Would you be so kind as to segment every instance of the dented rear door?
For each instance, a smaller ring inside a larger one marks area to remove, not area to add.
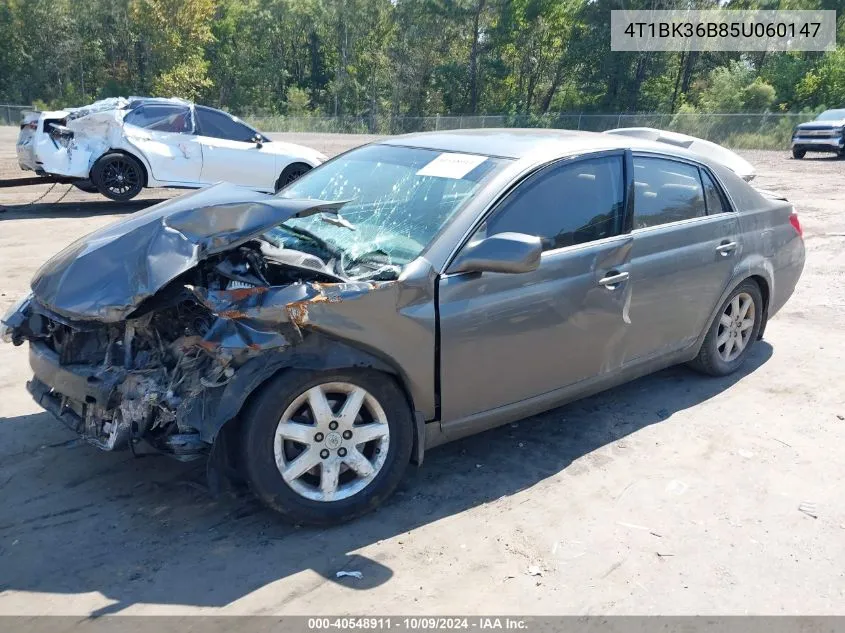
[[[730,280],[743,247],[738,220],[723,193],[707,171],[695,164],[664,156],[643,154],[633,157],[635,185],[631,271],[630,334],[625,343],[625,363],[636,363],[677,351],[693,343],[708,325],[708,320]]]

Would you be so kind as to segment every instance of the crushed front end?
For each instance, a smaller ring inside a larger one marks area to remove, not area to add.
[[[228,364],[226,355],[211,355],[197,344],[211,320],[210,315],[201,311],[189,302],[182,302],[159,312],[113,324],[67,320],[42,305],[34,298],[10,319],[12,342],[19,343],[25,339],[30,341],[29,360],[34,375],[26,386],[37,402],[90,442],[105,450],[126,449],[133,438],[145,440],[161,451],[186,456],[203,452],[205,447],[196,430],[182,423],[189,403],[204,387],[225,381],[234,371]]]
[[[328,207],[328,203],[268,200],[253,192],[236,205],[228,199],[248,195],[229,185],[220,185],[137,213],[79,241],[49,261],[33,278],[33,293],[11,309],[0,324],[1,338],[18,346],[27,342],[33,376],[26,386],[36,401],[91,443],[106,451],[146,446],[185,460],[208,452],[221,426],[236,414],[247,393],[285,362],[295,345],[311,354],[305,330],[309,304],[331,302],[373,289],[373,283],[348,281],[331,272],[319,258],[252,237],[284,218]]]

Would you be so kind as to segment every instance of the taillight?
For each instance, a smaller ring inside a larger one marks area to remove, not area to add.
[[[803,237],[803,233],[798,216],[798,214],[793,210],[789,217],[789,221],[792,226],[796,231],[799,237]]]
[[[31,122],[27,122],[21,123],[20,128],[23,129],[37,130],[38,125],[37,121],[29,121]]]

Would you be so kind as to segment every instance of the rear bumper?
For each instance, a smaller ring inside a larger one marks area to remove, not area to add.
[[[16,147],[16,153],[19,165],[22,170],[29,171],[35,171],[37,167],[34,145],[32,135],[24,138],[19,138]]]
[[[775,315],[785,304],[792,295],[801,276],[805,265],[805,247],[802,239],[796,236],[777,256],[775,262],[773,292],[769,302],[768,314],[769,318]]]

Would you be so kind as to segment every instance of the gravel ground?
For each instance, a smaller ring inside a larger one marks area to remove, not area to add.
[[[821,157],[796,161],[776,152],[742,152],[759,169],[758,185],[785,193],[796,204],[806,231],[807,267],[794,297],[771,323],[741,374],[721,379],[706,378],[676,367],[575,404],[434,450],[421,469],[410,469],[400,491],[380,511],[352,524],[329,529],[298,528],[282,523],[247,496],[212,499],[202,488],[203,468],[161,458],[102,453],[83,443],[33,403],[23,387],[29,373],[25,349],[0,344],[0,614],[209,613],[298,614],[503,613],[536,614],[842,614],[845,610],[845,494],[843,363],[845,312],[845,162]],[[45,185],[0,191],[0,311],[23,293],[36,267],[72,240],[127,213],[179,192],[149,190],[137,201],[122,205],[71,189],[60,184],[37,204],[22,206],[45,193]],[[337,135],[279,135],[332,154],[370,139]],[[16,129],[0,127],[0,178],[19,177],[13,151]],[[361,570],[363,579],[334,579],[338,570]],[[529,566],[539,566],[542,576],[528,575]]]

